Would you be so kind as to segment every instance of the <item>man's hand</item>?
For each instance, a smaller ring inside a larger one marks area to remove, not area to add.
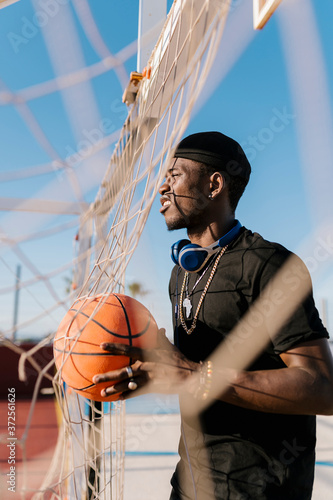
[[[165,334],[165,329],[160,329],[158,333],[158,340],[157,347],[153,349],[143,349],[123,344],[109,343],[105,343],[101,344],[101,348],[115,355],[127,356],[135,362],[130,367],[126,367],[94,376],[93,381],[95,383],[117,380],[117,383],[101,391],[101,395],[105,397],[116,394],[121,393],[120,399],[127,399],[134,396],[148,392],[171,393],[177,393],[180,386],[195,372],[200,368],[199,364],[189,360],[174,346],[170,343]],[[136,388],[131,390],[129,384],[131,381],[136,383],[131,385]]]

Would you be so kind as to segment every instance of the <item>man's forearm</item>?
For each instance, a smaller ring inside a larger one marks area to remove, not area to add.
[[[276,370],[270,370],[247,372],[241,372],[231,384],[227,390],[221,397],[223,401],[249,409],[265,412],[287,414],[332,414],[333,408],[333,403],[331,395],[331,387],[329,383],[326,379],[299,367],[290,367]]]

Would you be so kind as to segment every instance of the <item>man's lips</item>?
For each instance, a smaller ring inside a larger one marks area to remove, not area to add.
[[[166,196],[162,196],[160,199],[161,204],[162,206],[160,210],[160,213],[164,213],[168,208],[171,204],[171,200],[167,197]]]

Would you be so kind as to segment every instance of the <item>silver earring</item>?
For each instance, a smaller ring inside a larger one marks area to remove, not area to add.
[[[209,194],[208,198],[211,200],[213,200],[213,195],[211,194]]]

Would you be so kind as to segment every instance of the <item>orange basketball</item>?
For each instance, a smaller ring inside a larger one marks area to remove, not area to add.
[[[67,385],[85,397],[97,401],[110,401],[118,399],[118,395],[103,398],[100,394],[102,389],[111,385],[117,381],[95,384],[91,381],[94,375],[107,372],[129,365],[131,361],[127,356],[117,356],[101,349],[100,344],[104,342],[122,343],[144,348],[153,348],[156,344],[158,327],[149,310],[138,301],[121,293],[78,299],[73,305],[60,324],[54,340],[54,353],[57,369],[61,371],[61,376]]]

